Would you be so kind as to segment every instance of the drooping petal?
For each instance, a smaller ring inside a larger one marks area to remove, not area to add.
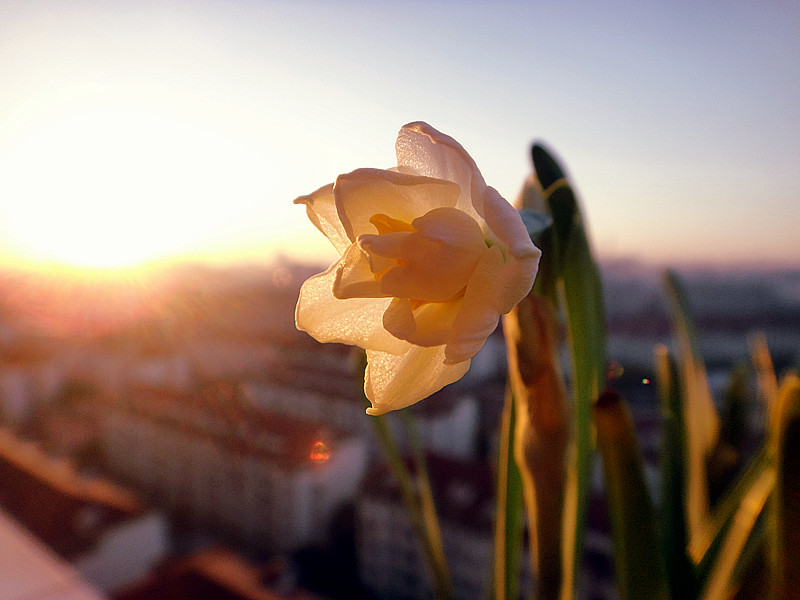
[[[307,332],[318,341],[324,343],[341,343],[359,346],[366,349],[375,349],[390,353],[401,353],[406,351],[408,344],[391,335],[383,326],[382,316],[392,299],[386,298],[369,298],[337,299],[333,294],[333,285],[336,278],[339,263],[337,262],[324,272],[308,279],[301,288],[295,314],[296,325],[299,330]]]
[[[374,215],[385,215],[392,219],[408,223],[434,208],[455,206],[460,193],[458,186],[449,181],[379,169],[368,169],[364,168],[338,177],[333,189],[338,216],[349,240],[353,243],[360,234],[373,234],[378,232],[378,227],[370,221]]]
[[[446,362],[451,363],[459,363],[474,356],[482,347],[486,339],[496,328],[500,315],[508,312],[530,291],[538,266],[538,254],[506,262],[499,247],[494,245],[483,255],[468,284],[463,301],[463,305],[453,324],[453,334],[445,349]]]
[[[461,189],[457,207],[474,217],[478,214],[482,214],[482,206],[474,205],[476,199],[482,199],[485,182],[473,159],[457,141],[423,122],[413,122],[401,128],[395,145],[399,170],[455,182]]]
[[[452,327],[463,301],[462,297],[449,302],[426,302],[422,303],[400,298],[395,298],[387,309],[383,316],[384,327],[395,336],[416,345],[428,347],[447,344],[452,334]]]
[[[338,216],[333,193],[333,184],[328,184],[305,196],[301,196],[294,200],[294,204],[305,204],[307,215],[311,221],[332,243],[341,256],[351,243]]]
[[[399,356],[383,352],[366,350],[368,363],[365,375],[365,394],[373,406],[366,411],[371,415],[379,415],[394,410],[404,408],[423,399],[449,384],[463,377],[471,365],[469,360],[456,364],[444,364],[444,346],[438,346],[427,348],[409,345],[409,351]]]
[[[532,242],[518,212],[493,188],[487,186],[484,193],[483,208],[483,217],[492,234],[496,237],[496,241],[501,243],[503,247],[507,248],[511,255],[518,258],[525,257],[535,257],[537,266],[541,252]],[[532,276],[535,277],[535,269]]]
[[[340,260],[333,286],[333,294],[337,299],[364,298],[379,298],[388,297],[381,290],[381,284],[375,277],[371,268],[370,260],[357,244],[351,244]]]

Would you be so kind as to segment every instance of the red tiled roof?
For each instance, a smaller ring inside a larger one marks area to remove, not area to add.
[[[6,430],[0,430],[0,479],[3,483],[0,493],[0,503],[30,530],[63,556],[71,556],[88,550],[99,540],[105,527],[142,514],[145,508],[138,496],[108,481],[83,477],[68,462],[52,460],[34,446],[20,441]]]

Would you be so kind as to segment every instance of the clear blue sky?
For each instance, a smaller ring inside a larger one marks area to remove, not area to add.
[[[800,5],[793,2],[298,2],[33,2],[4,0],[0,10],[0,252],[90,262],[92,256],[146,257],[179,254],[229,260],[268,260],[274,252],[326,261],[334,255],[292,200],[359,166],[391,167],[395,134],[404,123],[422,119],[459,140],[476,160],[488,183],[512,200],[529,170],[528,147],[533,138],[543,140],[563,158],[584,202],[594,243],[600,255],[677,263],[683,261],[800,264]]]

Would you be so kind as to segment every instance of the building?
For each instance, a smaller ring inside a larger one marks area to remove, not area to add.
[[[4,511],[0,511],[0,579],[2,583],[2,596],[4,600],[51,600],[55,598],[74,600],[105,600],[105,596],[82,578],[79,573],[65,561],[54,553]]]
[[[0,493],[0,505],[23,526],[101,590],[109,591],[139,578],[167,553],[166,522],[162,516],[149,510],[137,495],[106,480],[80,475],[68,460],[50,458],[33,444],[19,440],[11,431],[4,429],[0,431],[0,479],[3,483]]]
[[[233,552],[223,548],[210,548],[189,556],[166,562],[140,581],[114,594],[113,600],[198,600],[316,600],[316,596],[296,585],[291,575],[285,571],[284,565],[273,563],[262,568],[252,564]]]
[[[103,436],[107,467],[112,473],[148,495],[183,522],[204,528],[234,542],[268,552],[289,552],[324,540],[332,513],[355,495],[366,468],[367,448],[364,440],[337,429],[251,407],[233,385],[219,384],[190,395],[141,387],[109,408],[105,422]]]
[[[374,422],[365,413],[366,403],[359,378],[355,375],[353,367],[331,359],[327,362],[323,353],[316,363],[309,356],[304,366],[287,364],[269,369],[259,378],[249,378],[241,384],[242,393],[251,405],[260,409],[333,427],[374,442]],[[477,449],[480,417],[478,399],[472,387],[451,385],[435,393],[424,401],[410,408],[418,435],[427,449],[438,454],[463,458],[473,457]],[[389,422],[397,439],[406,438],[402,424],[392,415],[388,415]],[[349,351],[345,358],[352,361]]]
[[[493,525],[496,506],[494,493],[495,479],[488,463],[429,455],[428,468],[441,529],[442,540],[449,567],[456,600],[466,600],[488,597],[492,578],[493,550]],[[357,505],[356,547],[359,573],[363,583],[375,597],[396,600],[432,597],[432,584],[420,545],[413,531],[410,518],[400,496],[393,473],[385,466],[372,471],[365,480]],[[530,591],[531,581],[528,555],[524,552],[521,568],[521,597]]]

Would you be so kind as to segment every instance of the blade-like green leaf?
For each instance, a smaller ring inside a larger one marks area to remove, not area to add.
[[[514,457],[515,408],[513,394],[509,388],[506,393],[506,398],[501,422],[498,464],[497,497],[497,513],[495,525],[493,574],[493,600],[516,600],[519,596],[519,575],[521,560],[523,525],[522,503],[523,499],[522,482]]]
[[[572,236],[573,231],[580,223],[580,215],[578,205],[573,191],[566,180],[560,180],[545,191],[549,209],[553,218],[554,242],[554,257],[559,273],[563,274],[565,255]],[[578,236],[585,235],[585,231]]]
[[[777,393],[777,405],[778,414],[775,420],[776,430],[770,432],[776,456],[778,478],[774,500],[772,552],[774,565],[773,584],[776,597],[782,600],[792,600],[800,598],[800,378],[793,373],[784,378]]]
[[[749,342],[751,358],[752,363],[757,376],[759,396],[764,404],[769,420],[771,423],[773,409],[777,395],[777,379],[771,356],[770,356],[765,334],[755,334],[750,337]]]
[[[582,226],[578,224],[574,228],[568,243],[563,266],[563,293],[565,302],[572,363],[572,377],[575,417],[575,457],[568,484],[568,500],[574,501],[575,514],[572,532],[565,529],[565,547],[572,559],[573,577],[577,574],[582,558],[582,548],[585,529],[585,518],[591,481],[593,446],[591,423],[591,405],[598,396],[604,381],[606,365],[605,350],[605,323],[599,272],[593,258]],[[578,582],[573,578],[573,585]]]
[[[564,594],[574,594],[582,556],[582,549],[592,465],[593,445],[591,426],[591,406],[604,383],[606,365],[605,346],[605,322],[602,289],[598,267],[592,255],[574,192],[563,176],[564,171],[544,148],[537,145],[532,152],[537,175],[545,188],[545,196],[553,221],[553,233],[549,238],[552,261],[561,292],[559,305],[565,308],[570,353],[572,360],[572,391],[575,409],[573,462],[569,470],[565,503],[564,534]]]
[[[665,347],[661,346],[656,349],[656,368],[662,415],[661,486],[662,495],[661,500],[662,546],[672,599],[692,600],[697,597],[699,587],[693,565],[687,554],[688,536],[686,525],[686,465],[685,430],[683,419],[682,392],[674,360]]]
[[[535,171],[542,188],[546,190],[548,188],[557,181],[565,178],[565,172],[558,162],[544,146],[540,143],[535,143],[531,149],[531,155],[533,162]]]
[[[723,495],[730,487],[742,465],[747,451],[746,445],[749,434],[749,417],[748,410],[750,403],[750,370],[746,365],[740,364],[734,367],[730,374],[726,388],[722,396],[719,412],[720,418],[720,426],[718,442],[707,462],[709,497],[712,507],[716,506]]]
[[[578,205],[574,192],[565,178],[563,170],[543,146],[537,144],[532,147],[532,154],[535,172],[542,187],[548,209],[553,220],[553,235],[541,241],[548,245],[548,260],[552,262],[556,273],[561,275],[564,256],[574,223],[580,220]]]
[[[742,563],[746,556],[744,550],[754,531],[755,526],[762,513],[774,486],[776,475],[774,467],[769,466],[762,471],[743,496],[734,515],[718,555],[705,583],[701,596],[701,600],[729,600],[738,583],[734,575],[746,571]]]
[[[752,458],[735,483],[723,497],[715,509],[712,516],[698,536],[695,542],[697,549],[700,553],[700,559],[697,567],[698,579],[702,581],[707,579],[718,558],[733,522],[735,515],[744,499],[755,484],[762,476],[764,471],[772,467],[771,453],[764,448],[757,455]]]
[[[617,587],[620,600],[669,600],[670,594],[656,529],[655,514],[646,484],[643,462],[631,416],[623,399],[613,390],[605,390],[593,408],[594,422],[597,434],[597,444],[603,464],[611,525]]]
[[[720,425],[719,420],[708,385],[704,363],[701,354],[696,330],[689,306],[688,298],[679,277],[669,270],[665,275],[665,283],[670,300],[671,311],[680,352],[683,393],[683,420],[687,435],[687,483],[686,506],[688,521],[690,554],[695,562],[699,562],[704,552],[699,543],[710,517],[710,507],[707,468],[707,460],[717,443]]]

